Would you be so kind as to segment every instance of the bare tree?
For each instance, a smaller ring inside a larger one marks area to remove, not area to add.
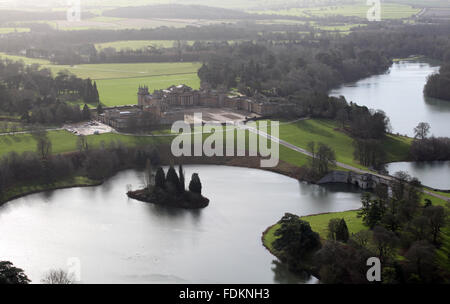
[[[58,284],[65,285],[74,284],[75,279],[73,275],[62,269],[57,269],[59,270],[51,270],[46,274],[45,275],[41,281],[45,284],[57,285]]]
[[[430,124],[425,122],[420,122],[414,130],[415,134],[415,138],[421,139],[422,140],[426,138],[427,138],[431,128]]]
[[[90,149],[89,148],[88,142],[86,136],[82,135],[79,135],[77,139],[77,147],[78,151],[82,153],[82,152],[86,152]]]

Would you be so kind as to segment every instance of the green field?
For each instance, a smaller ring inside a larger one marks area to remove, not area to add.
[[[18,32],[19,33],[25,32],[29,32],[30,30],[29,28],[17,27],[0,27],[0,34],[6,34]]]
[[[177,41],[173,40],[134,40],[130,41],[119,41],[104,43],[99,43],[94,46],[99,50],[107,48],[114,48],[117,50],[133,49],[134,50],[146,48],[150,46],[156,48],[171,48],[176,45]],[[196,41],[181,41],[182,45],[185,43],[189,45],[193,45]]]
[[[198,77],[197,72],[201,65],[200,63],[183,62],[177,63],[146,63],[124,64],[87,64],[71,66],[65,65],[55,65],[47,60],[29,58],[20,56],[16,56],[0,53],[0,57],[7,58],[16,61],[22,60],[27,64],[38,64],[45,68],[51,69],[54,75],[61,71],[66,70],[82,78],[90,78],[96,81],[98,86],[101,102],[107,106],[128,105],[137,103],[137,99],[136,95],[139,85],[148,85],[152,90],[157,89],[164,89],[172,85],[185,84],[197,89],[200,87],[200,80]]]
[[[277,10],[250,11],[250,13],[295,16],[308,18],[311,17],[324,17],[340,15],[341,16],[366,18],[370,7],[364,3],[367,1],[361,1],[361,4],[328,6],[309,8],[296,8]],[[381,8],[381,19],[396,19],[409,18],[420,12],[420,10],[409,5],[388,3],[382,3]]]
[[[99,147],[103,141],[107,146],[111,142],[115,142],[119,141],[128,146],[135,146],[149,144],[159,144],[170,143],[172,137],[156,137],[132,136],[110,133],[105,134],[88,136],[88,143],[94,148]],[[21,153],[26,152],[36,151],[36,142],[31,134],[17,134],[15,135],[0,136],[0,156],[13,152]],[[76,151],[77,136],[65,131],[49,131],[48,135],[52,143],[52,152],[55,154],[71,152]]]
[[[336,130],[337,126],[335,122],[326,120],[306,120],[293,123],[280,125],[280,138],[301,148],[308,149],[308,143],[312,141],[326,143],[335,150],[337,161],[360,168],[366,169],[355,161],[353,155],[354,151],[353,144],[353,139],[349,136],[341,132]],[[384,140],[384,144],[387,154],[388,162],[392,162],[402,160],[406,160],[408,156],[411,139],[403,137],[389,136]]]

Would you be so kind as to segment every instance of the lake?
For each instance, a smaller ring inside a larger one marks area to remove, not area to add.
[[[428,98],[424,97],[423,90],[428,76],[438,71],[439,67],[426,62],[408,61],[400,61],[392,66],[386,74],[373,76],[351,84],[346,84],[335,90],[331,91],[330,95],[335,96],[345,96],[348,102],[352,101],[360,105],[364,105],[370,108],[383,110],[390,117],[393,132],[413,137],[415,128],[419,122],[428,122],[431,126],[431,133],[438,136],[450,137],[450,102],[446,101]]]
[[[450,190],[450,161],[437,161],[435,162],[400,162],[387,164],[387,169],[390,174],[394,174],[395,172],[402,171],[408,172],[411,176],[416,177],[425,185],[432,188],[436,189],[445,190]]]
[[[348,185],[332,185],[326,187],[301,183],[294,179],[271,172],[245,168],[214,166],[185,166],[186,177],[198,172],[204,185],[204,195],[212,200],[209,207],[199,211],[169,209],[128,199],[126,195],[127,185],[132,185],[133,189],[141,188],[143,181],[142,173],[131,170],[119,173],[101,186],[89,188],[76,188],[31,195],[8,203],[0,207],[0,260],[9,260],[24,270],[34,283],[39,283],[42,277],[49,269],[66,268],[68,263],[77,263],[82,283],[313,283],[314,279],[295,276],[279,265],[273,263],[276,259],[262,246],[261,237],[264,230],[276,222],[287,212],[303,215],[350,210],[361,208],[360,192]]]

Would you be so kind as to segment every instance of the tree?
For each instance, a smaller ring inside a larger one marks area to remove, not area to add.
[[[83,108],[82,113],[83,120],[87,120],[86,121],[91,119],[91,113],[89,108],[87,104],[85,104]]]
[[[423,214],[424,212],[424,215],[428,220],[432,235],[432,240],[433,244],[437,245],[438,244],[438,240],[439,234],[442,228],[446,225],[446,221],[447,215],[446,210],[441,206],[430,206],[426,208],[425,208]]]
[[[202,184],[200,180],[199,175],[196,173],[195,172],[192,176],[192,178],[189,186],[189,190],[194,193],[200,194],[201,196],[202,192]]]
[[[41,159],[49,159],[47,158],[51,155],[52,149],[52,143],[50,139],[48,138],[48,134],[46,130],[42,128],[37,128],[33,131],[32,135],[36,141],[37,143],[37,147],[36,149],[38,154],[40,155]]]
[[[361,199],[362,203],[362,207],[358,214],[358,217],[362,217],[365,225],[372,229],[380,223],[386,211],[386,209],[384,201],[378,198],[372,200],[370,193],[364,193]]]
[[[407,269],[410,271],[411,275],[410,277],[415,274],[419,277],[420,281],[424,283],[430,282],[432,277],[433,277],[436,266],[435,265],[435,248],[425,240],[415,242],[405,254],[407,261]]]
[[[318,163],[318,172],[321,174],[325,174],[329,172],[329,168],[331,164],[331,166],[335,166],[336,164],[336,159],[334,150],[327,145],[322,143],[319,143],[319,147],[316,156]]]
[[[177,173],[173,166],[170,166],[170,167],[167,174],[166,181],[166,185],[167,189],[173,193],[178,193],[178,191],[180,187],[180,181]]]
[[[275,232],[275,236],[278,237],[273,243],[273,248],[278,251],[283,253],[283,258],[293,270],[304,270],[305,264],[309,259],[321,246],[320,238],[319,234],[313,231],[309,223],[300,219],[298,216],[291,214],[286,214],[278,223],[282,226]]]
[[[101,103],[99,103],[97,107],[97,114],[99,115],[104,113],[104,111],[103,107]]]
[[[180,193],[184,193],[185,191],[186,184],[185,183],[185,173],[182,165],[180,163],[179,168],[179,176],[180,186],[180,190],[179,188]]]
[[[92,98],[93,103],[98,103],[100,106],[99,93],[97,87],[97,85],[95,81],[94,81],[92,97],[93,99]]]
[[[87,152],[89,149],[88,140],[87,142],[87,137],[83,135],[79,135],[77,139],[77,148],[80,153]]]
[[[349,233],[348,228],[346,224],[345,219],[331,219],[329,222],[328,226],[328,230],[329,232],[328,237],[330,240],[343,242],[345,243],[348,241],[349,237]]]
[[[381,226],[376,226],[373,230],[373,242],[379,258],[383,262],[384,262],[391,257],[397,244],[397,238],[393,232],[387,230]]]
[[[145,180],[146,186],[148,190],[150,188],[152,184],[155,179],[153,171],[153,168],[150,159],[148,159],[146,163]]]
[[[360,248],[367,248],[367,246],[371,237],[371,235],[370,231],[366,230],[362,230],[354,234],[352,234],[352,236],[349,241],[349,243],[351,243],[353,247]]]
[[[426,139],[429,133],[431,128],[430,124],[425,122],[422,122],[417,125],[414,130],[415,136],[416,139],[420,139],[421,140]]]
[[[14,267],[14,266],[11,262],[5,261],[0,261],[0,284],[27,284],[31,282],[26,275],[22,269]]]
[[[157,170],[155,177],[155,187],[162,189],[165,189],[166,180],[166,176],[164,171],[162,167],[159,167]]]
[[[65,285],[73,284],[75,279],[73,275],[61,269],[57,270],[51,270],[46,274],[45,275],[41,281],[45,284],[49,284],[56,285],[58,284]]]

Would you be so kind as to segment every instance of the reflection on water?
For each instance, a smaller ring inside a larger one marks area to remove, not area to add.
[[[391,163],[387,165],[387,169],[391,175],[396,172],[403,171],[408,172],[411,176],[416,177],[420,180],[423,184],[432,188],[443,190],[450,190],[450,161],[446,161],[442,162],[405,162]]]
[[[126,192],[127,184],[136,189],[142,185],[142,173],[131,170],[120,173],[99,187],[68,189],[33,195],[13,201],[0,207],[0,260],[10,260],[25,271],[36,284],[48,269],[65,267],[69,258],[75,257],[81,260],[82,283],[257,283],[310,282],[291,274],[272,263],[275,258],[261,245],[261,234],[266,228],[279,220],[286,212],[302,215],[357,209],[361,206],[359,192],[344,185],[325,187],[300,183],[294,179],[270,172],[243,168],[215,166],[185,166],[186,177],[199,172],[204,188],[204,194],[212,201],[208,208],[196,211],[165,208],[128,199]]]
[[[319,283],[317,279],[309,275],[308,273],[304,272],[301,274],[294,274],[290,272],[286,264],[282,263],[278,260],[274,260],[271,265],[273,265],[272,270],[274,274],[274,282],[281,284],[314,284]]]
[[[406,134],[410,136],[414,136],[413,131],[419,122],[427,122],[431,124],[432,132],[435,136],[445,136],[450,137],[450,127],[449,123],[450,113],[450,102],[440,100],[425,98],[423,92],[424,87],[428,76],[438,71],[440,67],[424,62],[406,61],[402,61],[394,64],[386,74],[373,76],[351,84],[343,86],[330,92],[331,96],[338,96],[342,95],[346,97],[347,101],[353,101],[360,105],[364,105],[370,108],[383,110],[389,116],[394,133]]]

